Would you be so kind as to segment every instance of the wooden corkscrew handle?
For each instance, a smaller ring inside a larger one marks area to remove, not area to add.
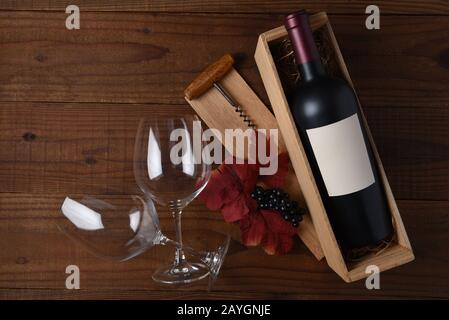
[[[227,74],[231,69],[234,63],[233,57],[229,54],[226,54],[218,60],[210,65],[192,81],[189,85],[184,91],[185,96],[190,100],[197,98],[203,94],[213,86],[215,82],[217,82]]]

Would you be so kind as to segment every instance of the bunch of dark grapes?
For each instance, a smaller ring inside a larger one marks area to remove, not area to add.
[[[266,209],[278,211],[286,221],[289,221],[294,227],[298,227],[300,222],[301,222],[306,209],[299,207],[297,202],[289,199],[289,195],[285,192],[279,188],[269,189],[265,190],[262,186],[256,186],[255,190],[251,193],[251,197],[257,201],[260,209]]]

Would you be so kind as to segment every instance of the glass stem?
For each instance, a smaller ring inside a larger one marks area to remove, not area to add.
[[[167,244],[176,247],[177,249],[181,249],[181,251],[184,251],[193,256],[198,258],[204,262],[208,260],[212,254],[208,252],[198,251],[195,249],[189,246],[185,245],[180,245],[178,242],[165,237],[163,237],[161,243],[161,244],[165,245]]]
[[[175,264],[177,265],[181,264],[186,261],[186,260],[183,247],[182,232],[182,226],[181,222],[182,210],[176,203],[171,203],[170,206],[174,220],[175,225],[176,239],[177,244],[175,254]]]
[[[176,248],[176,252],[180,251],[184,256],[184,252],[186,252],[192,256],[195,257],[199,258],[202,262],[208,265],[210,261],[214,255],[214,252],[210,252],[198,251],[189,246],[185,245],[181,245],[178,241],[175,241],[169,238],[168,238],[162,234],[160,234],[160,238],[158,242],[159,244],[164,245],[168,245],[172,246]],[[176,256],[177,262],[183,260],[178,260],[178,254],[176,254]]]

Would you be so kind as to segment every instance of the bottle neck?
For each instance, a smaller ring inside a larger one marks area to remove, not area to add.
[[[303,80],[308,81],[312,80],[317,77],[324,75],[324,69],[321,63],[319,54],[309,22],[308,15],[305,11],[300,11],[289,15],[285,19],[285,25],[291,42],[295,57],[295,60]]]
[[[311,61],[301,64],[298,65],[298,69],[300,74],[303,81],[311,81],[317,78],[325,75],[325,71],[323,66],[320,60],[313,60],[315,61]]]

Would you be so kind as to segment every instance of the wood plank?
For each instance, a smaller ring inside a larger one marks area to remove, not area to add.
[[[258,35],[281,24],[282,15],[228,15],[200,14],[194,15],[135,13],[84,13],[81,30],[69,31],[64,28],[65,14],[61,12],[0,12],[0,39],[2,46],[0,53],[0,101],[59,101],[137,103],[183,103],[183,89],[203,68],[226,52],[230,52],[237,57],[237,69],[266,104],[268,100],[253,60],[253,55]],[[426,108],[430,106],[444,108],[449,105],[449,92],[445,86],[448,81],[449,21],[446,17],[409,16],[405,17],[383,16],[381,31],[369,31],[364,28],[364,16],[330,16],[330,18],[363,106],[413,106]]]
[[[57,104],[29,104],[25,106],[16,103],[5,104],[1,111],[1,157],[0,173],[5,179],[0,188],[0,192],[18,192],[22,189],[32,193],[77,192],[81,188],[88,186],[85,192],[102,194],[107,193],[131,193],[136,189],[132,170],[133,164],[134,140],[139,119],[164,113],[182,114],[192,112],[188,104],[166,107],[138,105],[76,104],[61,105]]]
[[[449,239],[449,201],[399,201],[399,207],[416,252],[416,261],[381,274],[381,290],[366,290],[363,281],[347,284],[331,271],[324,261],[318,263],[301,243],[297,243],[292,253],[286,256],[268,257],[258,248],[247,249],[235,243],[212,293],[206,294],[204,282],[181,290],[156,286],[149,278],[156,265],[172,255],[168,247],[151,250],[134,260],[124,263],[115,263],[95,258],[67,239],[55,229],[54,224],[59,218],[59,208],[64,195],[0,194],[0,230],[2,235],[0,242],[2,249],[0,253],[0,296],[19,298],[138,298],[146,295],[150,298],[162,297],[169,298],[286,298],[449,298],[449,278],[446,259],[447,243]],[[205,230],[215,231],[223,227],[221,218],[205,211],[203,206],[195,202],[187,209],[185,217],[185,230],[191,234],[187,237],[195,247],[205,242]],[[65,266],[75,264],[81,268],[81,292],[71,292],[65,289]],[[164,209],[159,212],[164,220],[169,215]]]
[[[430,107],[426,110],[411,107],[389,108],[391,107],[372,108],[368,107],[364,108],[368,123],[391,185],[394,195],[400,199],[448,199],[449,193],[448,185],[449,163],[449,145],[448,134],[444,128],[449,128],[449,112],[438,107]]]
[[[185,101],[183,105],[152,105],[48,103],[0,103],[0,192],[59,193],[71,193],[81,191],[98,194],[111,193],[125,194],[136,190],[132,169],[135,130],[140,117],[162,114],[181,114],[194,112]],[[449,127],[449,110],[430,106],[426,109],[416,108],[365,107],[365,112],[394,194],[399,199],[416,199],[445,200],[449,199],[449,143],[447,139]]]
[[[322,1],[304,0],[299,3],[294,0],[283,0],[279,1],[263,0],[247,0],[243,1],[235,0],[216,0],[202,1],[198,0],[184,1],[158,0],[132,0],[128,1],[112,0],[79,0],[75,3],[84,11],[138,11],[161,12],[223,12],[246,13],[280,13],[285,14],[289,12],[305,8],[314,12],[321,11],[326,11],[329,13],[348,13],[363,14],[366,7],[373,3],[367,0],[348,3],[348,1],[342,0],[326,0]],[[418,1],[420,0],[394,1],[381,0],[376,2],[383,14],[449,14],[449,6],[447,2],[442,0]],[[18,1],[10,0],[3,0],[0,4],[0,9],[15,10],[63,10],[69,5],[73,3],[69,0],[26,0]]]
[[[31,288],[23,289],[6,289],[0,288],[0,299],[5,300],[16,300],[20,299],[35,300],[168,300],[206,300],[210,299],[217,300],[246,300],[279,299],[279,295],[275,293],[249,292],[223,292],[213,291],[208,293],[205,290],[198,292],[158,290],[137,290],[129,289],[125,290],[95,289],[65,290],[67,289],[35,289]],[[289,299],[293,299],[298,296],[286,294],[281,298]]]

